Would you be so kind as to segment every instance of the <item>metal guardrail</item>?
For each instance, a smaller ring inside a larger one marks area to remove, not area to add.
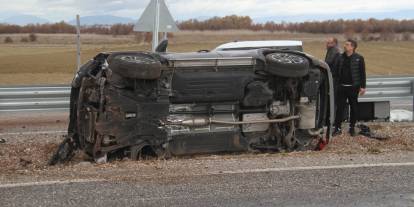
[[[0,87],[0,111],[31,111],[40,110],[44,111],[59,110],[68,110],[70,99],[70,87],[63,85],[41,85],[37,86],[16,86]],[[367,94],[358,100],[362,102],[379,101],[384,101],[404,99],[413,99],[414,93],[414,76],[372,76],[367,79]]]
[[[14,111],[37,110],[43,110],[47,111],[52,110],[66,110],[69,108],[70,96],[70,88],[66,85],[42,85],[38,86],[16,86],[0,87],[0,111]]]
[[[367,79],[367,91],[365,95],[359,98],[359,102],[382,101],[386,101],[404,99],[411,99],[414,95],[414,76],[374,76]]]

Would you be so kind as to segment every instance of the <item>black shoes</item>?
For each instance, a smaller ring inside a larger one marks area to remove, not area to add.
[[[333,132],[332,136],[337,136],[342,134],[342,132],[341,128],[338,128],[336,127]]]
[[[333,132],[332,136],[334,136],[334,137],[342,134],[342,132],[341,128],[335,128]],[[354,127],[350,127],[349,130],[349,134],[353,137],[355,137],[357,135]]]
[[[355,128],[354,127],[350,127],[349,132],[349,134],[353,137],[355,137],[357,135],[355,131]]]

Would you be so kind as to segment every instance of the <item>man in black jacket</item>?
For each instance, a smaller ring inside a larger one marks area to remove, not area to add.
[[[343,119],[343,114],[346,104],[347,99],[351,107],[350,124],[349,132],[352,136],[356,136],[355,129],[355,125],[357,120],[358,108],[358,95],[364,95],[366,91],[366,79],[365,62],[363,57],[359,54],[355,52],[357,46],[357,42],[349,38],[345,43],[344,48],[344,52],[338,59],[335,67],[336,67],[335,75],[338,82],[338,89],[336,94],[337,98],[336,97],[337,104],[334,135],[337,135],[342,133],[341,127]]]
[[[326,42],[326,46],[327,52],[326,51],[325,61],[329,66],[331,70],[332,74],[334,74],[333,80],[334,82],[334,89],[335,93],[337,93],[338,87],[338,81],[335,75],[337,69],[336,66],[338,59],[341,55],[341,52],[338,46],[338,39],[334,37],[329,37]],[[335,113],[336,111],[336,105],[335,107]]]
[[[325,61],[329,66],[331,70],[331,71],[335,71],[334,65],[338,57],[341,53],[340,49],[338,47],[338,42],[337,38],[333,37],[329,37],[326,42],[326,46],[327,52],[325,57]]]

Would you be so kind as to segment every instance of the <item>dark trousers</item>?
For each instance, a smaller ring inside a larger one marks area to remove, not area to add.
[[[344,113],[346,105],[346,100],[347,102],[347,99],[351,109],[350,118],[350,128],[355,127],[356,121],[357,121],[358,107],[358,99],[359,89],[351,86],[344,86],[340,85],[342,86],[338,86],[336,100],[336,108],[335,127],[337,128],[341,128],[342,120],[343,122]]]

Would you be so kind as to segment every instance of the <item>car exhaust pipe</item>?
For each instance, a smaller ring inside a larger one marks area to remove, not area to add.
[[[210,119],[204,118],[197,118],[185,120],[178,122],[173,122],[170,124],[175,124],[179,125],[195,127],[196,126],[205,126],[211,124],[215,124],[234,125],[251,124],[272,123],[281,123],[290,121],[300,119],[300,116],[296,115],[297,116],[291,116],[279,119],[261,120],[240,121],[234,122],[236,121],[223,121]]]

